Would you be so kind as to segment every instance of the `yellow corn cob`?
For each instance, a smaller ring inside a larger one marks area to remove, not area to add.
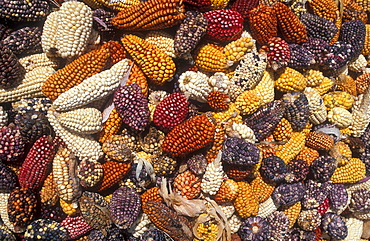
[[[229,2],[229,0],[211,0],[211,9],[217,10],[218,9],[224,9],[227,5]]]
[[[122,11],[127,8],[140,3],[140,0],[122,0],[118,1],[102,0],[89,0],[92,1],[96,1],[106,7],[112,10],[118,11]]]
[[[230,65],[227,63],[227,59],[224,53],[223,52],[223,47],[215,44],[213,44],[209,43],[201,46],[200,47],[196,53],[195,60],[195,62],[198,68],[205,71],[214,72],[222,72],[226,70]]]
[[[327,77],[324,77],[322,80],[321,84],[317,86],[314,87],[314,89],[318,91],[320,95],[324,95],[325,94],[333,87],[334,83],[334,81]]]
[[[322,82],[324,78],[323,73],[321,71],[313,69],[309,69],[311,70],[306,71],[304,75],[305,76],[307,81],[307,85],[308,87],[312,87],[319,86]]]
[[[226,110],[222,112],[212,113],[213,115],[213,117],[217,123],[221,123],[225,121],[226,121],[230,123],[236,122],[234,123],[242,123],[242,118],[239,111],[234,103],[230,103],[229,108]]]
[[[140,68],[149,80],[158,85],[163,85],[164,83],[172,78],[176,70],[175,64],[171,58],[171,57],[155,46],[147,41],[141,38],[134,35],[127,35],[121,40],[125,48],[129,53],[135,62]]]
[[[287,120],[284,118],[282,118],[278,124],[273,132],[273,136],[275,140],[279,142],[283,142],[287,141],[291,138],[293,131],[292,127],[288,120]]]
[[[224,140],[226,139],[225,132],[225,128],[222,127],[222,124],[217,124],[216,127],[214,139],[211,147],[207,150],[206,155],[207,162],[210,163],[216,159],[218,153],[222,150]]]
[[[41,202],[47,205],[52,206],[56,205],[58,201],[59,197],[57,192],[56,187],[54,183],[52,171],[45,180],[41,189],[40,194]]]
[[[347,110],[343,108],[339,107],[335,107],[329,111],[328,114],[327,119],[328,117],[328,121],[334,124],[339,128],[345,128],[349,126],[352,123],[353,119],[352,114]]]
[[[296,222],[301,211],[301,202],[298,202],[294,204],[289,206],[283,207],[281,211],[283,211],[287,216],[289,220],[289,228],[292,228],[295,223]]]
[[[276,211],[277,211],[278,207],[273,200],[271,196],[268,199],[263,202],[259,204],[259,208],[258,215],[259,216],[263,218],[267,218],[270,214]]]
[[[224,47],[223,51],[228,61],[229,60],[235,62],[239,61],[242,59],[246,52],[251,50],[253,46],[253,43],[250,38],[246,37],[242,37],[232,42],[231,42]]]
[[[360,54],[358,57],[351,61],[348,65],[348,69],[355,72],[362,73],[365,69],[367,65],[367,61],[364,55]]]
[[[29,72],[39,67],[52,67],[53,69],[57,69],[60,64],[60,62],[57,58],[49,57],[44,53],[39,53],[41,54],[35,54],[24,57],[19,59],[19,61],[24,68],[25,68],[26,72]]]
[[[255,196],[259,204],[265,201],[270,197],[273,192],[275,188],[275,185],[270,184],[264,181],[261,175],[258,172],[258,174],[254,180],[250,184],[252,188],[254,196]]]
[[[255,90],[247,90],[238,96],[235,102],[236,107],[237,107],[241,114],[242,115],[246,115],[254,113],[257,109],[261,106],[259,97],[256,92]]]
[[[219,226],[216,220],[212,219],[211,219],[204,222],[202,222],[194,228],[196,228],[196,236],[200,239],[195,239],[193,240],[215,241],[217,240],[217,238],[219,230]],[[199,218],[203,218],[207,216],[208,215],[204,213],[199,216]]]
[[[365,27],[366,25],[366,35],[364,45],[362,52],[363,55],[367,55],[370,54],[370,24],[366,24]],[[370,5],[369,6],[370,8]]]
[[[323,96],[323,100],[326,107],[328,111],[333,108],[336,107],[341,107],[345,109],[350,109],[354,103],[354,99],[353,96],[346,92],[340,91],[333,91],[335,92],[331,92]]]
[[[292,160],[300,153],[303,148],[305,144],[306,135],[302,132],[293,132],[291,137],[289,141],[286,144],[278,146],[277,150],[276,151],[276,156],[277,156],[284,160],[285,163],[287,164]]]
[[[148,95],[148,82],[142,70],[135,64],[133,64],[133,65],[130,72],[129,77],[126,83],[126,85],[128,85],[134,83],[138,84],[139,85],[141,89],[143,94],[146,96]]]
[[[365,163],[363,163],[360,159],[356,158],[351,158],[349,162],[345,165],[337,168],[331,178],[330,178],[333,183],[355,183],[366,177],[366,168]]]
[[[99,135],[99,141],[100,143],[104,143],[110,136],[117,134],[123,122],[122,118],[119,115],[115,107],[113,109],[109,115],[108,119],[106,121],[103,126],[103,128]]]
[[[257,215],[259,207],[257,198],[253,195],[253,190],[250,184],[246,182],[238,182],[239,191],[234,203],[235,210],[236,210],[240,217],[245,218],[247,218],[252,215]]]
[[[49,67],[40,67],[36,68],[29,72],[25,74],[24,78],[21,83],[17,86],[13,88],[8,90],[4,89],[0,89],[0,102],[11,102],[18,101],[25,98],[32,98],[39,97],[43,96],[42,87],[46,80],[56,72],[52,67],[48,66]]]
[[[338,166],[343,166],[347,164],[352,158],[352,152],[350,146],[343,142],[339,142],[337,143],[336,143],[333,149],[335,149],[340,153],[336,154],[339,156],[338,157],[332,154],[330,154],[338,160]]]
[[[358,95],[356,87],[356,83],[355,81],[350,75],[340,74],[336,79],[336,90],[343,91],[344,91],[352,95],[352,96],[356,96]]]
[[[174,41],[174,37],[173,37],[169,34],[167,32],[161,31],[152,31],[146,34],[145,40],[152,44],[161,50],[165,53],[172,58],[175,58]]]
[[[305,77],[299,72],[291,68],[287,67],[286,67],[279,77],[275,82],[275,88],[283,92],[289,92],[300,91],[304,90],[307,85],[307,82]]]
[[[274,85],[274,77],[273,72],[264,71],[264,72],[263,76],[261,80],[256,86],[254,89],[259,97],[261,106],[270,102],[274,100],[275,96]]]
[[[102,127],[102,114],[98,109],[94,108],[79,108],[81,109],[76,109],[63,113],[57,114],[57,119],[60,124],[64,127],[70,130],[79,134],[92,134],[96,133],[100,131]]]
[[[65,213],[70,216],[74,215],[78,213],[78,206],[76,207],[75,205],[77,204],[74,204],[66,202],[62,199],[58,200],[60,201],[60,205],[64,213]]]

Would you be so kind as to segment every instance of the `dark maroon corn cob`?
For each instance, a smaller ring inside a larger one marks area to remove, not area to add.
[[[18,161],[23,157],[25,149],[25,144],[21,135],[18,127],[11,123],[9,126],[1,128],[0,133],[0,160],[10,162],[14,162]]]
[[[222,158],[222,162],[227,165],[234,165],[242,167],[249,167],[254,165],[258,163],[260,158],[260,152],[258,148],[253,144],[242,139],[236,138],[228,138],[224,141],[223,145]]]
[[[117,89],[114,94],[114,104],[120,116],[123,120],[123,122],[133,129],[141,131],[145,128],[149,121],[149,116],[150,114],[148,104],[148,100],[146,96],[142,92],[140,87],[136,84],[131,84],[122,86]]]
[[[76,216],[67,216],[61,223],[61,225],[67,229],[68,233],[68,238],[69,240],[74,239],[76,239],[86,234],[93,229],[92,227],[88,225],[82,216],[78,215]]]
[[[0,191],[3,192],[11,192],[16,186],[18,182],[18,180],[17,176],[14,171],[9,168],[8,166],[1,162],[0,163]]]
[[[313,64],[315,63],[314,56],[309,50],[297,44],[289,44],[290,52],[290,59],[287,66],[296,69],[304,69],[309,67]]]
[[[200,11],[202,12],[210,10],[211,6],[211,1],[209,0],[184,0],[184,4],[187,9]]]
[[[63,211],[59,203],[53,206],[42,203],[41,202],[40,209],[40,218],[45,219],[53,220],[57,222],[61,222],[62,221],[66,218],[67,214],[63,212]]]
[[[189,103],[184,94],[185,93],[172,93],[163,100],[156,106],[153,117],[154,124],[166,131],[170,131],[176,126],[183,122],[187,117],[189,109]]]
[[[49,173],[52,164],[53,158],[56,152],[56,148],[53,144],[51,136],[42,136],[37,140],[31,148],[26,157],[21,169],[19,176],[19,183],[22,188],[29,188],[36,191],[40,189],[44,181]]]
[[[313,56],[316,64],[320,65],[324,64],[326,57],[329,53],[330,45],[325,40],[318,38],[309,37],[307,41],[308,42],[303,43],[302,46],[303,47],[309,51]]]
[[[3,88],[10,88],[15,86],[19,84],[23,78],[25,71],[23,67],[14,53],[7,46],[0,44],[0,87]]]
[[[287,172],[287,167],[285,163],[280,157],[276,156],[269,156],[271,157],[267,157],[262,160],[261,171],[260,171],[262,176],[269,181],[271,181],[277,183],[284,181],[288,173]]]
[[[208,22],[206,33],[206,37],[213,40],[223,42],[229,42],[237,39],[241,36],[243,29],[243,19],[240,13],[236,11],[229,9],[221,9],[219,10],[214,10],[204,13],[204,17]]]
[[[27,188],[22,188],[16,187],[10,194],[7,207],[10,222],[14,225],[15,232],[20,233],[24,232],[27,226],[33,219],[36,213],[37,200],[36,196],[34,192]]]
[[[9,35],[12,31],[13,30],[6,25],[1,23],[0,24],[0,41],[1,41]]]
[[[284,105],[281,101],[277,100],[268,103],[259,108],[258,108],[256,112],[244,118],[244,124],[248,125],[254,132],[257,140],[261,141],[271,134],[283,116],[285,109]]]
[[[329,189],[330,184],[326,182],[327,183],[324,183],[316,182],[312,180],[309,180],[305,183],[306,187],[306,191],[303,198],[302,203],[302,204],[305,209],[311,209],[318,208],[320,204],[324,202],[324,201],[328,195]]]
[[[113,194],[109,207],[110,214],[114,223],[119,227],[123,229],[127,229],[130,228],[138,217],[141,211],[141,199],[139,193],[135,189],[124,186],[117,189]]]
[[[279,205],[286,206],[292,205],[293,204],[299,201],[303,198],[305,191],[305,185],[302,183],[294,183],[292,184],[282,184],[275,188],[273,192],[272,197],[275,203]]]
[[[287,172],[286,181],[290,183],[295,182],[300,182],[306,180],[306,178],[309,172],[309,166],[306,161],[299,159],[295,159],[291,161],[290,161],[287,166]]]
[[[324,214],[322,218],[322,228],[324,232],[328,234],[331,238],[338,240],[342,240],[346,238],[348,234],[348,230],[345,222],[343,218],[339,215],[335,213],[330,212],[325,214]]]
[[[236,11],[240,13],[243,18],[243,19],[247,19],[250,11],[254,8],[258,6],[259,2],[259,0],[236,0],[232,2],[231,7],[230,9]]]
[[[13,53],[17,55],[26,54],[32,54],[42,52],[41,42],[41,38],[42,30],[40,27],[30,27],[26,26],[15,31],[8,35],[3,41],[3,42]]]
[[[330,43],[330,42],[334,36],[338,31],[338,29],[333,22],[327,19],[314,14],[308,13],[306,13],[301,15],[300,19],[301,21],[306,27],[308,37],[318,38]]]
[[[262,47],[263,50],[267,52],[267,58],[269,67],[273,69],[275,71],[283,67],[287,66],[288,63],[290,59],[290,49],[288,43],[284,40],[279,37],[271,37],[268,41],[267,45]]]

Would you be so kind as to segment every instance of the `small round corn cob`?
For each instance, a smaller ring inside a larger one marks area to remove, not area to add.
[[[201,179],[197,176],[193,174],[190,170],[188,170],[184,172],[179,174],[175,177],[173,185],[174,189],[175,192],[179,193],[185,198],[190,200],[191,199],[195,198],[200,194],[201,190]],[[207,169],[205,173],[206,175],[207,173]]]
[[[7,126],[2,127],[0,131],[0,150],[3,150],[0,154],[0,158],[2,161],[9,162],[16,162],[22,158],[25,152],[25,143],[23,140],[22,136],[21,136],[19,128],[12,123]]]
[[[81,187],[82,186],[88,188],[93,187],[99,183],[102,180],[103,176],[103,169],[102,165],[98,162],[92,161],[81,161],[78,166],[76,172],[77,172],[77,176],[80,180]]]
[[[343,108],[339,107],[335,107],[329,111],[327,117],[328,121],[334,124],[339,128],[345,128],[349,126],[352,123],[353,119],[352,114],[347,110]]]
[[[299,182],[298,183],[288,184],[282,184],[275,188],[272,194],[272,198],[277,205],[286,207],[294,204],[298,202],[303,198],[306,188],[304,184]]]
[[[310,210],[302,210],[298,217],[297,222],[298,226],[302,229],[306,231],[313,231],[320,226],[321,222],[321,217],[317,210],[316,209],[312,209]]]
[[[0,163],[0,191],[3,192],[11,192],[17,185],[18,179],[16,173],[3,163]]]
[[[268,181],[278,183],[282,182],[285,178],[287,174],[287,167],[283,160],[279,157],[277,156],[271,156],[263,158],[262,163],[260,170],[262,177],[264,178]]]
[[[309,113],[309,109],[308,100],[305,94],[300,92],[291,92],[293,93],[288,93],[283,95],[282,100],[285,106],[285,111],[284,116],[290,123],[294,131],[301,131],[305,127],[308,122]]]
[[[211,92],[211,88],[208,83],[208,77],[204,74],[200,72],[186,71],[180,75],[178,82],[179,82],[179,87],[182,92],[183,92],[190,97],[189,98],[196,100],[203,103],[207,102],[207,98],[209,93]]]
[[[132,151],[129,145],[123,136],[118,135],[114,135],[110,137],[103,143],[102,149],[104,152],[108,157],[113,159],[118,162],[131,162],[133,157],[132,155]]]
[[[307,82],[305,77],[299,72],[291,68],[288,67],[283,70],[278,78],[275,82],[275,88],[279,90],[279,91],[286,92],[303,91],[307,85]]]
[[[336,167],[337,169],[336,159],[332,157],[327,155],[324,155],[317,158],[312,162],[311,167],[311,172],[313,175],[313,180],[318,180],[316,181],[323,182],[328,181],[335,171]]]
[[[331,237],[335,239],[342,240],[346,238],[348,234],[348,229],[345,222],[343,218],[337,214],[333,213],[326,213],[322,218],[322,227],[323,231],[329,235]]]
[[[345,109],[349,109],[353,106],[354,102],[354,97],[349,94],[350,93],[339,91],[333,91],[335,92],[331,92],[323,96],[323,100],[325,105],[327,108],[327,110],[329,110],[335,107],[341,107]]]
[[[252,49],[254,43],[252,42],[251,38],[247,37],[240,37],[240,38],[236,40],[231,42],[224,47],[223,51],[225,54],[227,59],[234,62],[240,61],[246,53]]]
[[[202,175],[205,173],[207,166],[207,161],[206,157],[203,154],[199,153],[201,154],[196,154],[191,156],[187,161],[187,165],[190,171],[196,175]]]
[[[357,94],[365,94],[367,90],[370,85],[370,73],[365,73],[360,75],[355,79],[355,83]]]
[[[126,50],[130,54],[134,61],[140,68],[144,73],[149,80],[158,85],[163,85],[164,83],[172,78],[176,69],[175,64],[171,58],[171,57],[151,43],[141,38],[134,35],[125,35],[121,40]]]
[[[305,184],[306,188],[305,193],[301,202],[304,208],[307,209],[315,209],[319,207],[324,201],[327,197],[330,189],[329,188],[331,187],[329,183],[325,182],[324,183],[316,182],[312,180],[308,180]]]
[[[223,93],[219,92],[211,92],[207,97],[207,101],[211,108],[212,108],[217,111],[223,111],[227,110],[229,106],[230,100],[229,96]]]
[[[309,172],[309,167],[308,163],[304,160],[299,159],[295,159],[291,161],[290,161],[287,166],[287,172],[288,172],[285,178],[288,183],[296,182],[300,182],[306,180],[307,176]]]
[[[270,235],[270,224],[264,219],[258,216],[252,216],[254,217],[249,217],[245,219],[242,223],[240,228],[238,232],[242,240],[262,240],[267,239]]]

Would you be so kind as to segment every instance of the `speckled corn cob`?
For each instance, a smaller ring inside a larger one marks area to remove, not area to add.
[[[355,81],[356,89],[358,94],[364,94],[369,86],[370,86],[370,73],[364,73],[360,75],[355,79]]]
[[[304,25],[296,15],[291,11],[289,7],[284,4],[279,2],[272,7],[275,11],[279,29],[281,32],[285,40],[289,43],[302,43],[306,41],[307,39],[307,31],[305,26]]]
[[[177,126],[168,133],[162,146],[163,151],[168,152],[174,156],[184,155],[201,148],[209,144],[214,139],[215,126],[210,120],[209,118],[203,115],[199,115],[189,119],[183,123]]]
[[[234,82],[238,86],[239,86],[244,90],[253,89],[261,80],[265,72],[267,65],[267,58],[265,54],[260,54],[256,52],[252,51],[245,54],[239,63],[234,72],[234,74],[230,81]]]
[[[29,188],[33,190],[37,190],[41,188],[42,183],[43,183],[47,176],[48,171],[50,168],[54,157],[55,151],[55,144],[57,143],[52,143],[52,139],[49,137],[44,135],[35,142],[30,150],[27,155],[23,163],[19,176],[19,183],[22,188]]]
[[[256,142],[256,138],[252,129],[246,125],[241,123],[237,123],[233,122],[234,123],[227,124],[225,127],[226,134],[228,137],[232,137],[236,138],[243,139],[251,143],[255,143]]]
[[[93,134],[98,132],[101,130],[102,116],[101,112],[95,108],[81,108],[57,114],[57,119],[61,126],[79,134]]]
[[[251,29],[251,33],[254,39],[261,45],[266,45],[268,41],[271,37],[276,37],[278,32],[277,23],[277,18],[275,10],[271,7],[267,5],[263,4],[259,4],[259,5],[251,10],[248,15],[249,19],[249,24]]]
[[[201,189],[203,193],[207,193],[211,195],[215,195],[219,189],[223,181],[224,174],[221,159],[221,150],[215,160],[208,164],[201,183]]]
[[[156,227],[164,231],[172,238],[178,241],[182,241],[191,240],[192,234],[189,228],[188,221],[184,217],[176,215],[177,213],[165,205],[156,201],[152,201],[143,204],[142,209],[143,207],[143,212],[147,214],[150,219]]]
[[[182,196],[187,199],[191,199],[195,198],[200,194],[201,190],[201,179],[190,171],[191,170],[186,170],[185,172],[178,174],[175,178],[173,183],[174,189],[174,191],[178,193]]]
[[[189,71],[185,71],[185,72],[181,74],[178,81],[180,90],[190,97],[190,99],[193,99],[203,103],[207,102],[207,98],[209,93],[211,92],[211,88],[208,83],[208,77],[204,74],[198,71],[197,72]]]
[[[101,182],[94,189],[98,190],[100,192],[106,190],[110,188],[116,184],[128,173],[131,168],[131,163],[121,163],[109,160],[108,161],[102,164],[103,168],[103,178]]]
[[[92,76],[102,71],[109,59],[110,54],[107,49],[101,48],[82,55],[78,58],[58,71],[49,78],[47,80],[42,87],[42,91],[44,95],[48,97],[52,100],[55,100],[59,95],[73,87],[79,84],[83,81]]]
[[[305,144],[306,136],[303,132],[293,132],[291,138],[286,144],[278,146],[276,153],[277,156],[283,159],[286,164],[293,160],[303,148]]]
[[[227,203],[233,201],[237,197],[238,193],[238,183],[231,179],[226,179],[221,185],[214,198],[214,200],[218,203]]]
[[[307,82],[305,77],[299,72],[291,68],[287,67],[286,67],[284,71],[283,71],[275,82],[275,88],[283,92],[289,92],[300,91],[304,90],[307,85]]]
[[[357,57],[361,54],[363,48],[366,35],[366,28],[364,22],[358,19],[355,20],[347,21],[342,24],[340,33],[339,40],[344,42],[346,44],[350,44],[351,46],[351,55],[350,59]]]
[[[29,224],[26,231],[24,235],[26,241],[27,240],[37,239],[40,240],[63,240],[67,238],[67,230],[57,222],[52,220],[46,219],[37,219]]]
[[[49,111],[48,115],[48,119],[56,134],[65,142],[67,146],[73,153],[75,155],[82,160],[89,160],[96,161],[100,159],[104,154],[101,149],[99,142],[95,141],[91,135],[78,134],[71,132],[60,125],[56,118],[54,111]]]
[[[8,210],[9,219],[12,225],[14,225],[14,231],[17,233],[21,233],[25,231],[27,226],[33,219],[35,215],[36,211],[37,202],[36,195],[30,189],[26,188],[21,188],[17,187],[11,192],[9,197],[7,206]]]
[[[244,182],[238,182],[239,192],[238,190],[238,195],[234,201],[234,205],[235,209],[239,215],[243,218],[246,218],[252,215],[257,215],[258,213],[259,206],[258,205],[258,201],[253,192],[252,186],[246,182],[242,181]]]
[[[222,72],[226,70],[229,66],[226,56],[223,52],[223,48],[222,46],[210,43],[206,43],[208,44],[204,44],[199,47],[195,54],[195,62],[197,67],[202,70],[212,72]]]
[[[53,160],[52,168],[53,170],[53,178],[57,192],[59,197],[66,202],[71,203],[77,200],[81,194],[79,185],[79,181],[77,177],[75,172],[77,167],[76,159],[71,152],[71,151],[64,147],[60,146]]]
[[[185,11],[184,6],[181,1],[173,0],[149,0],[149,1],[137,4],[126,8],[118,13],[112,20],[112,25],[119,29],[133,31],[154,30],[168,28],[178,24],[182,20],[185,18]]]
[[[123,43],[125,48],[129,53],[135,62],[140,68],[144,73],[149,80],[158,85],[162,85],[168,80],[172,78],[176,69],[175,65],[172,59],[164,52],[147,41],[138,37],[134,35],[127,35],[121,39],[122,43]]]
[[[70,58],[77,57],[83,54],[87,47],[88,41],[91,33],[93,20],[92,15],[92,11],[85,3],[72,1],[73,2],[64,2],[56,13],[51,15],[49,24],[49,16],[46,21],[47,27],[43,32],[42,39],[43,49],[47,54],[52,56],[55,55],[64,58]]]
[[[284,116],[290,123],[294,131],[300,131],[305,127],[308,122],[309,113],[309,109],[308,100],[304,93],[298,92],[294,92],[292,93],[288,93],[283,95],[282,100],[285,106],[285,111]]]
[[[334,183],[355,183],[362,179],[366,176],[366,167],[365,165],[360,159],[356,158],[351,158],[349,162],[343,166],[337,168],[334,173],[331,177],[330,180]]]
[[[29,2],[21,0],[12,3],[2,0],[0,3],[2,7],[0,11],[0,17],[9,19],[15,21],[39,21],[44,19],[50,11],[50,7],[48,2],[43,0],[37,0],[30,4]]]
[[[0,227],[0,238],[5,241],[16,241],[16,238],[9,228],[4,224],[1,224]]]
[[[26,144],[21,136],[20,131],[18,126],[14,125],[14,123],[11,123],[7,126],[5,126],[0,129],[0,149],[3,151],[0,153],[0,157],[3,162],[15,162],[20,161],[23,157],[25,153],[25,144]]]
[[[53,103],[53,107],[58,111],[64,111],[83,106],[93,102],[111,94],[119,85],[119,81],[126,75],[127,75],[130,68],[128,59],[124,59],[116,64],[111,68],[100,73],[92,76],[84,80],[79,84],[75,86],[67,91],[61,94]]]
[[[16,30],[11,33],[3,40],[3,44],[9,48],[13,53],[17,55],[28,54],[38,53],[41,52],[41,28],[36,26],[34,27],[30,27],[26,26]]]

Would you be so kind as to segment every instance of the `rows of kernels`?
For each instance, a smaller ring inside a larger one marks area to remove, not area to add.
[[[143,94],[146,96],[148,95],[148,82],[145,76],[143,71],[135,64],[134,63],[129,74],[129,77],[126,83],[128,85],[134,83],[135,83],[139,85],[141,89]]]
[[[348,163],[342,166],[337,168],[333,174],[330,179],[333,183],[353,183],[357,182],[362,179],[366,176],[366,167],[365,165],[360,159],[356,158],[351,158]]]
[[[274,139],[279,142],[282,142],[287,141],[291,138],[293,130],[291,125],[287,119],[283,118],[282,118],[278,124],[273,132]]]
[[[215,195],[221,186],[223,182],[224,176],[223,165],[222,167],[220,152],[214,161],[208,163],[206,170],[203,176],[203,178],[201,182],[201,191],[206,194]]]
[[[231,42],[224,47],[223,52],[224,52],[227,59],[232,61],[235,62],[240,61],[247,51],[251,50],[253,44],[250,38],[246,37],[243,37]]]
[[[226,70],[228,66],[226,55],[222,52],[223,47],[212,43],[208,43],[201,45],[197,51],[197,52],[195,60],[196,66],[202,70],[212,72],[222,72]]]
[[[96,133],[100,131],[102,127],[102,116],[101,112],[97,109],[93,108],[82,108],[60,113],[57,117],[57,119],[62,126],[80,134],[92,134]]]
[[[281,158],[283,159],[286,164],[290,162],[292,160],[300,153],[304,146],[306,141],[306,136],[304,133],[300,132],[293,132],[291,137],[288,142],[283,145],[279,146],[278,147],[276,151],[276,155]]]
[[[120,117],[118,112],[116,108],[113,108],[113,109],[110,113],[107,119],[104,123],[101,131],[99,134],[99,141],[100,143],[104,143],[110,136],[117,134],[123,122],[122,118]]]
[[[174,43],[174,38],[170,35],[167,33],[163,31],[151,31],[146,35],[145,40],[154,45],[165,53],[172,58],[176,57],[175,56]]]
[[[189,98],[196,100],[200,102],[207,102],[207,99],[208,95],[211,91],[211,89],[208,83],[208,77],[204,74],[200,72],[187,71],[183,73],[182,73],[178,80],[179,82],[179,86],[180,90],[189,96]]]
[[[257,215],[259,207],[257,198],[254,196],[252,187],[249,183],[242,181],[243,182],[238,182],[239,192],[238,190],[238,195],[234,201],[235,210],[242,218],[246,218],[252,215]]]
[[[307,85],[307,82],[305,77],[299,72],[291,68],[287,67],[280,75],[276,81],[275,82],[275,88],[283,92],[288,92],[301,91],[305,89]]]

